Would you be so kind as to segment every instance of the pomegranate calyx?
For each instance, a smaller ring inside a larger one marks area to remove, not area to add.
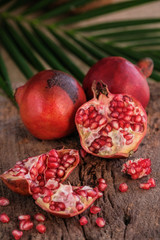
[[[92,90],[95,98],[99,99],[99,96],[102,94],[106,96],[107,98],[108,94],[108,90],[107,85],[102,82],[104,81],[100,81],[98,82],[94,81],[92,85]]]

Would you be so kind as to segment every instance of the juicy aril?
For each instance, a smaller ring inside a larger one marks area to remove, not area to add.
[[[81,105],[86,101],[85,93],[80,85],[73,77],[66,73],[60,71],[54,70],[46,70],[40,72],[31,78],[25,85],[20,87],[16,90],[15,97],[20,109],[20,115],[24,124],[29,131],[36,137],[40,139],[54,139],[63,137],[71,133],[75,128],[74,118],[77,109]]]
[[[132,96],[137,99],[141,103],[144,108],[146,107],[149,101],[150,95],[149,87],[146,78],[150,76],[152,72],[153,68],[153,63],[151,59],[147,58],[141,60],[136,66],[127,60],[121,57],[108,57],[102,59],[92,66],[85,77],[83,83],[83,87],[89,100],[93,97],[92,89],[92,85],[93,81],[102,81],[107,85],[110,92],[115,94],[119,93],[128,94]]]
[[[147,127],[147,116],[145,111],[141,104],[137,100],[130,96],[125,94],[111,94],[103,83],[97,82],[99,83],[94,82],[93,91],[94,89],[94,98],[81,106],[78,110],[75,117],[75,121],[80,137],[81,144],[85,151],[93,155],[102,157],[106,158],[127,157],[132,153],[137,150],[139,145],[146,133]]]
[[[38,205],[43,209],[55,215],[63,217],[71,217],[81,213],[87,208],[98,198],[103,194],[96,188],[92,188],[88,186],[81,186],[77,187],[69,185],[63,185],[62,183],[79,163],[79,155],[77,150],[71,149],[65,149],[57,150],[53,149],[45,154],[40,155],[35,157],[30,157],[22,161],[17,162],[14,167],[10,169],[4,173],[0,176],[6,185],[12,190],[23,195],[30,194],[32,195]]]

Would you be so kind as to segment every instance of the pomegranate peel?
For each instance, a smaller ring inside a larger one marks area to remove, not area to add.
[[[135,65],[126,59],[118,56],[113,56],[111,57],[107,57],[100,60],[91,67],[85,77],[83,81],[83,87],[89,100],[93,97],[92,88],[93,81],[97,82],[101,80],[108,85],[109,91],[114,94],[126,94],[132,96],[140,102],[145,109],[150,99],[150,92],[148,84],[146,78],[150,76],[152,72],[153,68],[153,62],[151,59],[147,58],[141,60]]]
[[[133,179],[136,179],[141,178],[150,174],[151,172],[151,160],[149,158],[143,159],[145,158],[139,158],[141,159],[129,160],[125,163],[123,164],[122,168],[122,172],[131,175],[132,180]]]
[[[77,129],[79,133],[81,145],[85,151],[93,155],[105,158],[110,158],[127,157],[137,150],[138,147],[144,137],[146,133],[147,127],[147,116],[145,111],[141,104],[137,100],[130,96],[125,94],[111,94],[105,84],[101,82],[94,82],[93,86],[94,98],[91,100],[83,104],[78,110],[75,117],[75,121]]]
[[[57,188],[60,182],[63,182],[78,164],[79,162],[79,155],[77,150],[70,149],[66,149],[56,150],[53,149],[46,154],[42,154],[35,157],[30,157],[22,161],[17,162],[15,166],[4,173],[0,177],[7,186],[12,190],[23,195],[34,194],[44,190],[45,192],[45,187],[52,189]]]

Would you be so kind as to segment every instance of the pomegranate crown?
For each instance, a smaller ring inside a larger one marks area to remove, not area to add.
[[[98,99],[101,94],[105,95],[107,97],[109,92],[108,89],[107,85],[101,80],[97,82],[94,80],[92,85],[92,89],[94,96],[94,97]]]

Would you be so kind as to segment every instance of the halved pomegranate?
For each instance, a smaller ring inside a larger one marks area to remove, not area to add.
[[[85,151],[93,155],[102,157],[107,158],[128,157],[132,153],[137,150],[140,143],[144,137],[146,133],[147,127],[147,116],[145,111],[141,104],[131,96],[124,94],[111,94],[108,90],[105,84],[101,82],[94,82],[93,86],[94,98],[81,106],[78,110],[75,117],[75,121],[80,137],[81,144]]]
[[[68,176],[79,163],[79,154],[77,150],[71,149],[65,149],[57,150],[53,149],[47,153],[34,157],[28,158],[22,161],[17,162],[15,166],[4,173],[0,177],[9,188],[14,191],[21,194],[31,194],[35,200],[36,204],[37,204],[43,209],[55,215],[63,217],[71,217],[81,213],[87,208],[98,198],[102,196],[102,192],[99,192],[98,188],[92,188],[88,186],[75,187],[70,185],[63,185],[61,184]]]

